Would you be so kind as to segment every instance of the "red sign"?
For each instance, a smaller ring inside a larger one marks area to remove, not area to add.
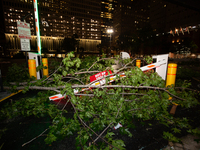
[[[92,82],[101,78],[108,75],[108,71],[107,70],[102,72],[101,72],[94,75],[90,76],[90,82]],[[112,74],[111,70],[109,70],[109,73]]]
[[[30,24],[28,23],[17,21],[18,32],[19,38],[31,39]]]

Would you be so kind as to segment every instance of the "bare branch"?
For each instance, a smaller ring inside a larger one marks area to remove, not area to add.
[[[95,73],[99,73],[101,71],[85,71],[83,72],[76,72],[75,75],[83,74],[90,73],[88,74]]]
[[[34,86],[30,86],[27,88],[32,89],[45,90],[49,90],[54,91],[58,89],[63,89],[66,87],[64,86],[50,87],[46,87]],[[16,87],[16,90],[21,90],[27,87],[28,86],[19,86],[21,87]],[[4,89],[8,90],[12,89],[12,87],[5,86]]]
[[[44,130],[41,134],[27,142],[22,145],[22,147],[30,143],[44,134],[49,128],[48,128]]]
[[[94,141],[94,142],[98,140],[102,135],[113,123],[112,121],[102,132]]]
[[[83,85],[73,85],[72,88],[119,88],[119,87],[123,88],[127,88],[142,89],[148,89],[161,90],[166,92],[172,96],[178,99],[186,101],[186,100],[179,97],[169,92],[170,91],[166,90],[170,88],[167,88],[154,87],[148,86],[136,86],[122,85],[105,85],[100,87],[100,86]]]

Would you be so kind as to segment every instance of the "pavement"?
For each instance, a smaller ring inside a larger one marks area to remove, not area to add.
[[[0,102],[1,102],[14,95],[22,91],[22,90],[17,91],[19,92],[14,93],[7,91],[0,91]]]
[[[181,138],[182,144],[178,143],[174,143],[170,142],[169,143],[167,147],[161,150],[200,150],[200,141],[198,144],[195,140],[195,139],[199,139],[200,138],[193,135],[189,134],[188,135]]]

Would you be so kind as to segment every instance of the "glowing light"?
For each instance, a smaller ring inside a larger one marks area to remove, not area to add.
[[[108,28],[107,33],[111,33],[109,34],[113,33],[113,29],[109,29]]]

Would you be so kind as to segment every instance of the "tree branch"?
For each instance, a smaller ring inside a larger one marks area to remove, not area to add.
[[[71,102],[72,105],[75,111],[75,112],[77,115],[80,121],[89,129],[97,136],[100,136],[95,132],[82,120],[78,114],[78,113],[73,103]],[[119,150],[120,149],[116,147],[111,144],[104,139],[105,138],[100,137],[102,140],[111,146],[114,147]]]
[[[41,134],[29,141],[23,144],[22,147],[30,143],[44,134],[49,128],[48,128],[44,130]]]
[[[102,60],[114,59],[116,58],[104,58],[100,59],[92,64],[92,66],[86,71],[88,71],[98,62]]]

